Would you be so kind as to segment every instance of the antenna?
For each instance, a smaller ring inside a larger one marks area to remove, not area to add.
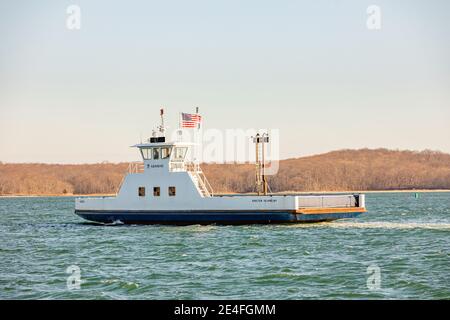
[[[152,130],[152,135],[148,140],[149,143],[154,143],[159,142],[157,143],[164,142],[165,142],[165,135],[164,114],[164,110],[162,107],[160,110],[161,123],[157,128],[158,132],[159,131],[159,135],[158,133],[156,130]]]
[[[160,110],[161,124],[158,128],[160,133],[163,137],[165,132],[164,119],[164,110],[162,107]]]

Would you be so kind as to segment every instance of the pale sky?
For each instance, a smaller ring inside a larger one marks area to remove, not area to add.
[[[152,128],[157,125],[159,108],[165,106],[169,130],[176,128],[178,111],[192,112],[197,105],[204,118],[204,128],[279,128],[281,158],[316,154],[344,148],[378,148],[450,151],[450,1],[365,0],[277,1],[248,0],[184,1],[109,1],[0,0],[0,162],[17,162],[82,163],[106,161],[113,162],[139,160],[138,153],[129,146],[150,135]],[[67,7],[74,4],[81,8],[81,30],[70,30],[66,27]],[[369,30],[366,25],[368,5],[377,4],[381,10],[381,30]]]

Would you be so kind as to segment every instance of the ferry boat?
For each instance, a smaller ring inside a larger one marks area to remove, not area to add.
[[[365,194],[271,194],[267,192],[267,182],[260,161],[257,173],[257,194],[215,194],[199,164],[190,160],[187,156],[195,144],[181,141],[165,142],[163,112],[161,111],[160,135],[151,137],[148,141],[134,145],[140,152],[142,162],[132,163],[123,180],[116,196],[108,197],[81,197],[75,199],[75,213],[86,220],[107,224],[171,224],[178,225],[201,224],[269,224],[322,222],[345,218],[353,218],[367,211],[365,210]],[[265,143],[265,138],[257,136],[255,143]]]

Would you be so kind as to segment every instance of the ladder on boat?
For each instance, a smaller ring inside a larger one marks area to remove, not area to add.
[[[213,196],[213,190],[206,177],[200,168],[199,165],[195,165],[193,169],[189,171],[193,181],[198,188],[199,191],[203,198],[204,197],[209,197]]]

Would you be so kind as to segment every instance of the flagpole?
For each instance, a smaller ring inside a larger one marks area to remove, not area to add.
[[[179,140],[181,143],[182,139],[182,114],[183,113],[179,112],[179,121],[178,126],[179,126],[178,130]]]
[[[196,154],[197,166],[199,166],[199,162],[200,162],[198,158],[199,158],[199,152],[200,148],[199,139],[200,122],[198,117],[197,120],[197,126],[195,142]],[[199,112],[199,107],[196,107],[196,111],[197,117]]]

